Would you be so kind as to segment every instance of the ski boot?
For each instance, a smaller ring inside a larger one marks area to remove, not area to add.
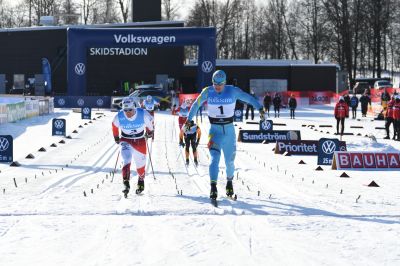
[[[217,183],[215,182],[211,182],[211,186],[210,197],[212,200],[216,200],[218,195],[217,187]]]
[[[389,138],[391,137],[387,136],[382,139],[391,139]]]
[[[139,178],[137,185],[136,194],[139,194],[143,192],[144,190],[144,180],[140,180]]]
[[[226,194],[228,197],[232,197],[234,194],[233,185],[232,180],[228,180],[226,186]]]
[[[124,193],[124,196],[126,199],[129,192],[130,188],[129,180],[125,180],[123,181],[124,189],[122,192]]]
[[[186,166],[190,165],[189,164],[189,159],[186,159]]]
[[[197,158],[194,158],[194,163],[196,167],[198,166],[198,162]]]

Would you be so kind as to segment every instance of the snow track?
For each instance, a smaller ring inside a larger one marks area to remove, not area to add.
[[[105,116],[84,126],[64,144],[58,144],[60,137],[50,137],[42,132],[50,132],[49,121],[52,117],[44,117],[33,126],[24,130],[18,129],[18,123],[12,125],[16,132],[25,132],[16,136],[17,157],[23,166],[16,168],[0,165],[0,189],[4,189],[0,202],[0,265],[239,265],[399,265],[400,253],[397,242],[400,236],[399,195],[400,181],[387,173],[374,174],[374,180],[382,187],[372,189],[365,186],[367,173],[350,172],[350,179],[340,179],[337,173],[324,166],[324,171],[315,172],[316,157],[287,157],[272,154],[273,144],[259,145],[238,143],[235,167],[234,188],[239,200],[233,201],[225,197],[226,174],[223,158],[218,182],[219,208],[210,205],[209,195],[210,183],[208,174],[209,154],[206,145],[209,124],[205,118],[201,124],[202,138],[198,148],[199,166],[195,167],[191,156],[189,167],[185,165],[184,150],[179,147],[177,117],[164,113],[156,113],[155,140],[148,142],[154,170],[154,180],[149,158],[146,164],[145,190],[142,195],[136,195],[136,173],[132,164],[131,192],[126,200],[122,195],[121,157],[113,174],[119,150],[111,135],[111,122],[115,113],[105,112]],[[391,141],[380,145],[346,136],[351,147],[367,147],[390,150]],[[71,131],[82,123],[78,115],[63,110],[62,115],[68,122]],[[301,123],[312,123],[307,117],[303,120],[290,121],[282,119],[291,128],[301,128]],[[323,136],[320,132],[304,129],[308,137],[315,138]],[[36,159],[23,159],[26,153],[33,153]],[[45,147],[47,152],[37,153],[38,147]],[[297,165],[301,158],[307,165]],[[51,143],[57,143],[57,147],[48,148]],[[361,194],[359,202],[354,201]],[[19,147],[25,147],[22,153]],[[18,186],[14,186],[14,177]]]

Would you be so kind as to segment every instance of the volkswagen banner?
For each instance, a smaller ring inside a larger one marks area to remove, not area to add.
[[[332,164],[333,156],[335,151],[340,151],[340,147],[339,140],[335,139],[321,138],[318,143],[318,165],[330,165]]]
[[[13,137],[10,135],[0,135],[0,163],[3,162],[12,162],[13,160]]]
[[[66,136],[66,121],[67,120],[63,119],[54,118],[52,121],[52,136]]]
[[[82,107],[81,112],[81,118],[84,119],[89,119],[90,121],[91,117],[91,108],[89,107]]]
[[[284,140],[301,140],[300,130],[289,130],[269,131],[265,131],[265,132],[258,130],[239,130],[239,136],[238,141],[250,143],[261,143],[265,142],[267,143],[279,141]]]
[[[243,122],[243,109],[236,109],[234,112],[234,122]]]
[[[273,129],[273,121],[271,120],[263,120],[265,121],[260,121],[260,131],[264,131],[262,132],[268,131],[272,131]]]

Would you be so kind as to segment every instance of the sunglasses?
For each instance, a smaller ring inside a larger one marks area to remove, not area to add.
[[[132,108],[128,108],[123,110],[126,112],[132,112],[134,110]]]

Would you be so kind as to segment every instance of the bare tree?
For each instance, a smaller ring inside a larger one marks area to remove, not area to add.
[[[129,8],[130,4],[129,6],[129,0],[118,0],[118,3],[120,7],[121,15],[122,13],[123,22],[126,23],[128,22]]]
[[[93,14],[93,10],[97,4],[97,0],[82,0],[81,5],[82,10],[83,22],[85,25],[89,23],[89,19]]]
[[[60,18],[64,24],[78,24],[79,20],[78,8],[77,7],[75,3],[71,0],[64,0],[60,8],[60,15],[59,13]]]
[[[175,2],[171,0],[162,0],[162,14],[163,19],[168,21],[175,20],[178,16],[179,7],[177,2],[173,3]]]

